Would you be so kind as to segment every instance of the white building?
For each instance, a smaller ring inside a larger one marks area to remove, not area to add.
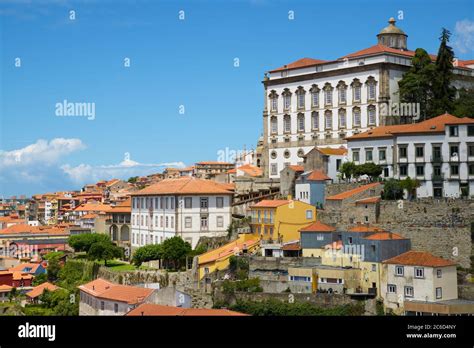
[[[220,184],[213,181],[200,179],[193,177],[184,177],[175,179],[167,179],[132,194],[132,249],[149,244],[158,244],[173,236],[180,236],[194,248],[202,236],[210,237],[225,236],[231,220],[231,206],[233,193],[230,189],[228,184]]]
[[[80,292],[79,315],[82,316],[93,315],[97,316],[104,315],[109,316],[111,315],[120,316],[124,315],[141,304],[151,301],[154,290],[146,288],[131,286],[114,284],[103,279],[99,278],[95,280],[80,286],[79,287]]]
[[[393,310],[398,313],[402,313],[406,302],[417,301],[421,301],[427,303],[432,303],[458,299],[456,263],[433,255],[429,253],[420,251],[409,251],[390,259],[383,261],[383,266],[381,284],[381,295],[384,301],[385,307]]]
[[[417,190],[417,197],[445,197],[474,196],[474,119],[468,118],[459,118],[448,114],[444,114],[415,124],[398,125],[378,127],[366,132],[347,138],[348,148],[348,159],[358,164],[372,162],[383,166],[383,177],[401,179],[408,177],[420,181],[420,186]]]
[[[263,82],[265,95],[263,117],[264,138],[262,164],[265,171],[265,177],[278,178],[284,166],[302,164],[302,157],[315,146],[324,146],[339,147],[345,144],[344,138],[380,125],[400,123],[392,117],[390,105],[399,101],[398,92],[398,82],[411,65],[411,60],[415,52],[407,49],[407,35],[399,28],[395,26],[395,20],[391,18],[388,26],[377,35],[377,44],[334,60],[328,61],[309,58],[304,58],[270,71],[266,75]],[[474,83],[474,61],[464,61],[456,60],[454,66],[454,87],[459,88],[472,87]],[[389,110],[385,114],[381,110]]]

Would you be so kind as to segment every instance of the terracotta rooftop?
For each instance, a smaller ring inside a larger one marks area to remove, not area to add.
[[[379,197],[369,197],[367,198],[361,199],[356,201],[355,203],[358,204],[372,204],[380,202],[381,198]]]
[[[368,131],[354,135],[345,139],[350,140],[355,140],[371,138],[390,138],[395,135],[414,134],[432,134],[445,133],[445,125],[462,124],[474,124],[474,119],[466,117],[461,118],[448,114],[443,114],[421,122],[412,124],[408,124],[376,127]]]
[[[326,198],[326,200],[343,200],[351,197],[357,194],[365,191],[369,189],[374,188],[380,185],[380,183],[375,182],[377,183],[372,183],[358,187],[354,189],[343,192]]]
[[[131,194],[132,196],[149,195],[185,194],[193,195],[194,194],[226,194],[231,195],[230,186],[221,184],[210,180],[205,180],[192,177],[179,177],[181,178],[169,179],[165,179],[157,183]]]
[[[94,211],[99,212],[106,212],[110,209],[110,205],[99,203],[84,203],[86,204],[82,204],[75,208],[74,211],[85,212],[90,212]]]
[[[152,294],[154,290],[149,288],[145,288],[132,286],[122,285],[115,285],[96,296],[103,299],[118,301],[130,304],[136,304],[141,302],[151,294]]]
[[[229,170],[228,173],[236,173],[238,169],[239,170],[242,171],[249,176],[254,177],[262,176],[263,174],[263,172],[261,168],[248,164],[241,166],[240,167]]]
[[[405,238],[397,234],[389,232],[377,232],[366,237],[363,239],[370,240],[400,240],[407,239],[409,238]]]
[[[0,285],[0,292],[10,292],[13,288],[12,286],[6,285]]]
[[[16,272],[31,273],[31,274],[35,273],[41,264],[39,263],[22,263],[10,268],[9,269],[10,272]],[[27,271],[25,270],[30,269]]]
[[[413,266],[438,267],[455,266],[456,264],[455,262],[448,260],[435,256],[430,253],[421,251],[409,251],[382,262],[385,264],[410,265]]]
[[[297,251],[301,250],[301,246],[299,240],[298,242],[288,243],[284,244],[281,249],[285,251]]]
[[[307,180],[312,181],[322,181],[331,180],[331,178],[329,177],[323,172],[319,170],[313,170],[309,176],[308,174]]]
[[[276,72],[289,69],[294,69],[306,67],[313,66],[321,64],[328,62],[328,61],[310,58],[302,58],[298,60],[278,68],[270,71],[271,72]]]
[[[323,222],[317,221],[299,230],[301,232],[332,232],[337,230],[333,227],[322,223]]]
[[[54,291],[60,288],[57,287],[57,286],[51,283],[47,282],[45,282],[35,287],[30,291],[27,293],[25,294],[30,298],[35,298],[43,294],[44,290],[46,289],[49,291]]]
[[[127,313],[126,316],[248,316],[245,314],[225,309],[215,309],[193,308],[184,308],[168,306],[146,303],[140,305],[136,308]]]
[[[79,286],[79,289],[93,296],[97,296],[114,286],[116,286],[116,284],[112,283],[100,278],[98,278],[90,282]]]
[[[251,240],[242,240],[238,239],[229,243],[228,243],[223,246],[213,250],[207,252],[198,256],[198,265],[204,264],[218,260],[234,254],[235,252],[239,252],[246,248],[250,248],[254,246],[259,243],[259,239]]]
[[[273,208],[285,205],[289,203],[291,201],[287,200],[263,200],[251,206],[251,208],[255,207],[259,208],[260,207],[269,208]]]
[[[326,147],[324,148],[316,148],[319,152],[325,155],[337,155],[342,156],[348,153],[346,148],[332,148]]]
[[[300,165],[289,165],[288,167],[297,172],[304,172],[304,167]]]

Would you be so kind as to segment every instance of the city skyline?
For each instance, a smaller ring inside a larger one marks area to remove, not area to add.
[[[376,44],[376,35],[392,15],[408,36],[408,49],[422,47],[435,55],[439,46],[438,36],[443,26],[453,33],[451,43],[458,58],[472,59],[474,19],[460,15],[457,7],[439,1],[429,7],[426,2],[412,3],[408,1],[381,5],[368,11],[363,5],[345,2],[346,6],[338,8],[337,23],[325,17],[324,7],[334,10],[334,5],[305,2],[234,1],[230,7],[209,0],[203,4],[141,1],[139,6],[132,6],[130,2],[43,1],[36,4],[1,1],[2,59],[0,165],[0,194],[5,196],[77,189],[87,182],[155,173],[167,166],[186,166],[202,160],[217,160],[218,152],[227,149],[238,150],[254,147],[262,131],[263,89],[261,81],[265,72],[304,57],[330,60]],[[95,115],[68,117],[57,112],[57,104],[90,103]],[[467,1],[458,1],[458,7],[474,6]],[[310,40],[315,22],[316,40]],[[357,31],[348,29],[348,23],[357,27]]]

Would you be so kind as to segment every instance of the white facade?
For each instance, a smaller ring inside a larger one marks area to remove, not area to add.
[[[418,198],[429,197],[449,197],[456,198],[461,196],[462,190],[467,190],[467,195],[474,197],[474,124],[446,125],[444,134],[437,133],[433,134],[426,133],[422,134],[398,134],[388,138],[376,138],[348,139],[348,160],[360,164],[371,162],[378,164],[384,167],[383,177],[388,178],[402,179],[409,177],[420,181],[420,186],[417,190]]]
[[[132,230],[131,245],[136,248],[148,244],[159,244],[169,237],[180,236],[194,248],[198,242],[200,237],[214,237],[227,235],[227,229],[231,221],[231,194],[203,195],[159,195],[137,196],[132,197],[131,226]]]
[[[435,302],[456,299],[458,298],[456,266],[435,267],[411,266],[403,265],[389,264],[384,266],[384,276],[381,283],[381,293],[386,307],[396,310],[402,310],[404,301],[412,301]]]
[[[82,316],[99,316],[103,315],[110,316],[123,316],[131,310],[140,304],[132,305],[125,302],[111,300],[99,298],[85,292],[81,290],[80,292],[79,315]]]

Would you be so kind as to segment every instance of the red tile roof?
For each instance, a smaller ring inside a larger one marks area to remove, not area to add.
[[[321,64],[328,62],[328,61],[316,59],[308,58],[303,58],[298,60],[278,68],[270,71],[271,72],[276,72],[289,69],[294,69],[306,67],[313,66]]]
[[[379,197],[370,197],[362,199],[356,201],[355,204],[374,204],[380,202],[381,198]]]
[[[322,223],[323,222],[317,221],[299,230],[301,232],[332,232],[337,230],[333,227]]]
[[[157,183],[131,194],[132,196],[149,195],[187,194],[190,195],[197,194],[218,194],[231,195],[230,187],[229,185],[225,185],[209,180],[198,179],[193,177],[179,177],[181,178],[169,179],[165,179]]]
[[[116,286],[116,284],[112,283],[100,278],[98,278],[90,282],[79,286],[79,289],[93,296],[97,296],[114,286]]]
[[[384,264],[391,264],[406,265],[417,266],[434,267],[438,267],[455,266],[456,264],[455,262],[448,260],[435,256],[430,253],[421,251],[414,251],[412,250],[394,257],[390,259],[383,261]]]
[[[45,282],[35,287],[30,291],[27,293],[25,294],[30,298],[35,298],[43,294],[44,290],[46,289],[49,291],[55,291],[60,288],[55,285],[51,283],[47,282]]]
[[[140,305],[136,308],[127,313],[126,316],[248,316],[245,314],[225,309],[215,309],[193,308],[184,308],[160,305],[156,304],[145,303]]]
[[[230,174],[233,170],[233,173],[236,173],[238,169],[239,170],[242,171],[249,176],[254,177],[262,176],[263,175],[263,171],[261,168],[248,164],[247,164],[231,170],[229,172]]]
[[[154,290],[149,288],[145,288],[132,286],[120,285],[116,285],[96,296],[99,298],[116,301],[123,302],[129,304],[135,304],[143,302],[148,296],[152,294]]]
[[[228,243],[216,249],[211,250],[205,253],[198,256],[198,264],[200,265],[215,261],[226,257],[230,255],[233,255],[236,251],[240,252],[242,250],[246,249],[251,248],[258,244],[260,240],[249,240],[243,241],[239,239]]]
[[[474,119],[466,117],[460,118],[447,113],[421,122],[412,124],[408,124],[387,126],[376,127],[368,131],[354,135],[345,139],[349,140],[347,141],[371,138],[390,138],[395,135],[412,134],[432,134],[445,133],[445,125],[456,124],[474,124]]]
[[[10,292],[13,288],[12,286],[6,285],[0,285],[0,292]]]
[[[415,54],[415,51],[398,49],[385,46],[380,44],[376,44],[376,45],[360,50],[344,56],[340,59],[348,58],[352,58],[364,56],[374,55],[382,53],[391,53],[400,55],[412,58]],[[433,61],[437,59],[435,55],[429,55]]]
[[[337,155],[342,156],[346,154],[347,154],[347,149],[343,147],[339,148],[332,148],[327,147],[323,148],[316,148],[316,150],[325,155]]]
[[[263,200],[253,205],[252,204],[251,208],[255,207],[260,208],[258,207],[273,208],[285,205],[289,203],[291,201],[287,200]]]
[[[319,170],[313,170],[309,176],[308,175],[307,180],[312,181],[322,181],[331,180],[325,173]]]
[[[366,237],[363,239],[372,240],[398,240],[407,239],[409,238],[405,238],[397,234],[389,232],[377,232]]]
[[[40,266],[40,264],[38,263],[21,263],[8,269],[11,272],[20,272],[34,274]],[[28,269],[32,269],[28,271],[29,272],[27,272],[24,270],[28,268]]]
[[[288,167],[297,172],[304,172],[304,167],[300,165],[289,165]]]
[[[285,251],[297,251],[301,250],[301,246],[299,240],[298,242],[288,243],[283,245],[281,249]]]
[[[343,200],[351,197],[357,194],[365,191],[369,189],[374,188],[380,185],[380,183],[369,183],[371,184],[364,185],[351,190],[346,191],[326,198],[326,200]]]

